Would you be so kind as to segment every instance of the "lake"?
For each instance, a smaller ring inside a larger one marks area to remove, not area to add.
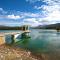
[[[51,30],[45,29],[47,30],[39,29],[31,29],[30,38],[21,39],[19,38],[15,39],[20,41],[16,42],[16,44],[17,46],[15,47],[20,47],[26,49],[30,50],[30,51],[39,53],[44,52],[55,52],[53,51],[57,52],[55,51],[60,51],[60,32],[58,32],[55,30]],[[20,30],[0,30],[0,32],[5,32],[3,33],[8,32],[15,32],[13,31],[17,32]]]

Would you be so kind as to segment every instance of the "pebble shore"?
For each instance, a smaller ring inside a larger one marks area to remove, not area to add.
[[[34,58],[30,55],[30,52],[28,52],[20,48],[16,48],[12,46],[10,46],[3,44],[4,45],[0,45],[0,60],[38,60]]]

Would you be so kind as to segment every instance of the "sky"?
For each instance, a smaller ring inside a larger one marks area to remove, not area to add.
[[[60,23],[60,0],[0,0],[0,25],[14,26],[19,26],[23,25],[28,24],[32,26],[45,25],[49,24]]]

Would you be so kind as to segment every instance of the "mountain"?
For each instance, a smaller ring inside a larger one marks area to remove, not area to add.
[[[36,27],[33,28],[40,29],[59,29],[60,31],[60,23],[55,23],[57,24],[53,24],[45,25],[40,25]]]

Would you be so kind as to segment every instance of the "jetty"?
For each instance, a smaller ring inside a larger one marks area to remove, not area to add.
[[[12,39],[12,43],[16,42],[14,41],[15,37],[14,36],[18,34],[20,34],[20,35],[24,33],[28,35],[28,33],[32,32],[29,30],[29,27],[31,26],[27,25],[23,25],[22,27],[21,25],[21,30],[17,32],[13,31],[15,32],[7,32],[3,33],[5,32],[0,32],[0,45],[6,43],[6,40],[7,36],[11,35],[10,36],[9,38]]]

